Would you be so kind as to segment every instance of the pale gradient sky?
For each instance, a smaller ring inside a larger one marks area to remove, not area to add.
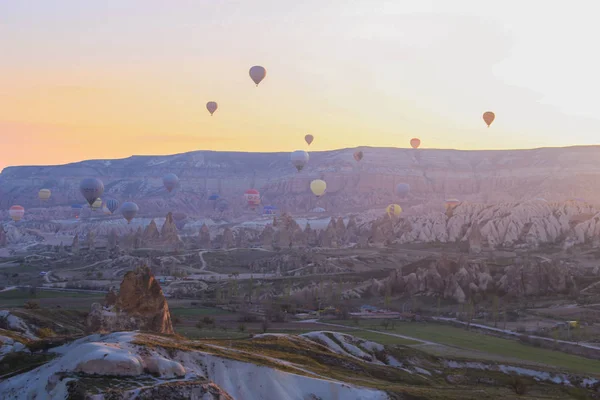
[[[255,151],[288,151],[307,148],[302,137],[311,132],[316,138],[309,150],[322,150],[363,145],[408,147],[410,137],[421,137],[423,147],[470,149],[526,148],[600,143],[600,117],[597,111],[600,63],[596,50],[600,29],[597,19],[600,5],[597,1],[487,0],[390,0],[270,0],[211,1],[172,0],[8,0],[0,1],[0,168],[10,165],[55,164],[94,158],[118,158],[136,154],[168,154],[203,149]],[[257,89],[248,76],[249,67],[259,64],[267,68],[267,77]],[[480,115],[489,108],[498,118],[488,130]],[[211,118],[204,105],[210,99],[219,102],[219,110]]]

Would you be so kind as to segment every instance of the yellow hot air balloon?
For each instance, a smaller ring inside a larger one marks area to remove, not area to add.
[[[38,194],[39,199],[44,201],[48,200],[51,196],[51,191],[48,189],[41,189]]]
[[[102,206],[102,200],[101,198],[97,198],[91,206],[94,211],[100,209]]]
[[[318,197],[322,196],[325,192],[327,186],[325,181],[320,179],[316,179],[318,180],[313,180],[310,184],[310,188],[314,195]]]
[[[402,213],[402,209],[400,205],[396,204],[390,204],[386,209],[386,213],[391,217],[397,217]]]

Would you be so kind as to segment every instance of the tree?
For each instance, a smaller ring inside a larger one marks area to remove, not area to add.
[[[495,293],[492,299],[492,310],[494,323],[494,327],[497,327],[498,313],[498,297]]]

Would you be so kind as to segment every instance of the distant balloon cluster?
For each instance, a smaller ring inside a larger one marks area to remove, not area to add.
[[[122,216],[129,224],[135,218],[139,210],[138,205],[129,201],[121,204],[118,200],[112,198],[103,202],[101,198],[104,192],[104,184],[99,178],[86,178],[80,182],[80,192],[92,211],[103,210],[105,214],[112,215],[119,209]],[[290,157],[291,163],[299,174],[305,168],[311,158],[306,150],[294,150]],[[254,211],[261,203],[261,196],[259,191],[252,187],[244,192],[244,198],[248,208]],[[222,213],[229,208],[229,202],[218,193],[212,193],[208,198],[214,209]],[[250,68],[249,75],[257,87],[265,79],[267,71],[264,67],[256,65]],[[180,186],[179,177],[173,173],[168,173],[163,178],[163,185],[167,192],[171,193]],[[312,193],[319,199],[326,193],[327,183],[322,179],[316,179],[311,181],[309,186]],[[19,205],[12,205],[9,210],[9,215],[13,221],[17,222],[21,221],[25,214],[25,209]],[[406,183],[398,183],[395,189],[395,194],[405,200],[410,194],[410,185]],[[397,204],[390,204],[386,209],[386,213],[392,218],[398,217],[402,212],[401,206]],[[38,193],[38,199],[42,202],[48,202],[52,195],[51,190],[43,187]],[[488,129],[496,118],[493,111],[485,111],[482,117]],[[177,212],[172,215],[178,227],[183,226],[187,217],[184,213]],[[79,218],[83,209],[82,204],[71,204],[73,218]],[[208,101],[205,106],[211,116],[219,109],[216,101]],[[459,199],[446,199],[445,206],[447,211],[459,204]],[[263,215],[272,215],[276,213],[277,208],[266,204],[263,208]],[[353,159],[359,164],[364,157],[363,150],[353,152]],[[412,138],[409,143],[414,150],[419,149],[422,141],[418,138]],[[311,134],[305,134],[304,139],[309,147],[316,138]],[[321,207],[314,207],[311,212],[321,213],[327,211]]]

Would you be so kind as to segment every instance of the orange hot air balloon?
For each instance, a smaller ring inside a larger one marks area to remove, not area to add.
[[[353,156],[356,161],[359,162],[362,160],[363,156],[363,152],[362,151],[358,151],[354,153]]]
[[[490,111],[486,111],[485,113],[484,111],[483,118],[484,121],[487,125],[489,129],[490,126],[495,119],[495,115],[494,113]]]
[[[308,145],[309,145],[313,142],[314,138],[314,136],[310,134],[308,134],[305,136],[305,140]]]
[[[420,139],[416,138],[414,138],[410,140],[410,144],[412,148],[417,149],[420,145],[421,142]]]

